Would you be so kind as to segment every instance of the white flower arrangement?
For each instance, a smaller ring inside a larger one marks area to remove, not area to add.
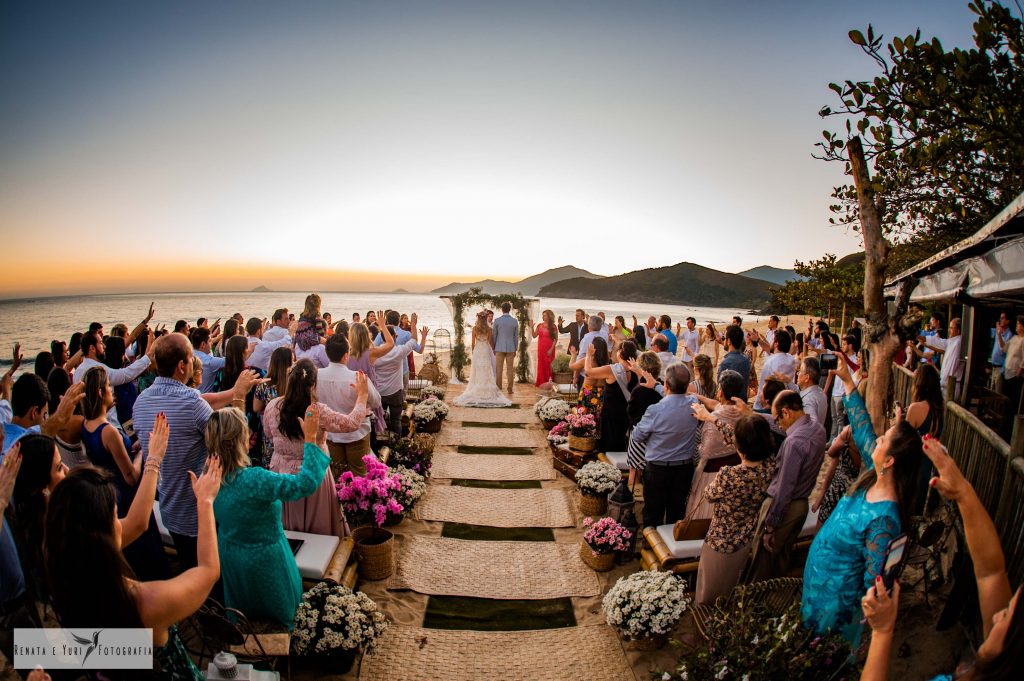
[[[622,474],[616,466],[598,461],[593,461],[586,464],[575,473],[575,480],[583,493],[595,496],[605,496],[614,490],[622,479]]]
[[[652,571],[641,571],[621,578],[613,585],[603,599],[602,603],[607,623],[619,632],[624,638],[635,639],[654,634],[668,634],[692,602],[685,592],[684,582],[672,573]]]
[[[565,400],[550,398],[537,402],[534,409],[536,415],[543,421],[560,421],[566,417],[571,409],[570,405]]]
[[[291,645],[292,652],[298,655],[330,654],[344,650],[361,650],[367,654],[373,654],[377,639],[390,624],[374,602],[362,592],[354,592],[343,586],[322,582],[304,594],[295,614]]]
[[[402,497],[399,501],[408,512],[417,501],[425,494],[427,486],[426,479],[424,476],[412,470],[402,466],[393,468],[393,472],[397,474],[401,480],[402,490]]]
[[[434,396],[431,396],[413,406],[413,419],[418,424],[424,424],[432,421],[438,418],[444,419],[449,414],[449,408],[447,404]]]
[[[445,389],[434,385],[427,385],[420,390],[419,396],[421,401],[433,396],[439,400],[443,400],[446,393]]]

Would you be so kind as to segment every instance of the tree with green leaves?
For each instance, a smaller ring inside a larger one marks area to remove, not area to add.
[[[772,288],[773,302],[783,309],[791,312],[831,317],[840,314],[844,308],[849,316],[859,315],[863,310],[862,290],[864,271],[863,260],[855,258],[853,262],[841,261],[833,254],[827,254],[820,259],[807,262],[795,261],[794,270],[802,279],[788,281],[782,288]]]
[[[823,118],[840,118],[844,131],[824,130],[818,158],[845,163],[847,175],[852,174],[846,140],[856,134],[861,140],[872,177],[872,188],[884,236],[892,243],[907,243],[901,258],[909,265],[977,231],[1024,189],[1024,26],[1020,17],[996,2],[976,0],[967,6],[976,16],[973,48],[946,50],[937,38],[923,39],[920,31],[887,42],[869,26],[865,32],[850,30],[849,39],[877,64],[879,72],[872,80],[829,84],[840,100],[838,106],[824,106],[819,113]],[[831,222],[860,230],[861,213],[854,183],[834,187]]]

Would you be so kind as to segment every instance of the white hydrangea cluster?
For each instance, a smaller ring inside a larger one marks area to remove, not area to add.
[[[444,388],[433,385],[427,385],[420,390],[420,401],[424,400],[430,397],[434,397],[442,401],[445,396],[446,392]]]
[[[652,634],[667,634],[688,608],[691,602],[684,589],[684,582],[669,572],[641,571],[619,579],[606,594],[602,603],[607,623],[618,631],[624,638],[637,639]]]
[[[413,419],[418,423],[427,423],[439,417],[443,418],[447,416],[449,412],[449,408],[446,403],[435,397],[432,396],[416,404],[413,408]]]
[[[418,473],[403,466],[398,466],[393,469],[394,473],[398,474],[401,481],[404,499],[399,502],[407,509],[409,508],[425,494],[427,487],[426,478]]]
[[[565,418],[568,414],[571,408],[567,402],[561,399],[551,398],[547,398],[540,401],[536,404],[534,409],[535,413],[541,420],[548,421],[559,421]]]
[[[582,492],[597,496],[602,496],[610,493],[617,487],[622,478],[622,474],[616,466],[598,461],[592,461],[580,468],[575,475],[575,479]]]
[[[294,629],[291,640],[292,652],[299,655],[312,655],[340,650],[361,650],[367,654],[373,654],[377,639],[390,624],[375,603],[366,594],[352,591],[346,587],[323,582],[304,594],[295,614]]]

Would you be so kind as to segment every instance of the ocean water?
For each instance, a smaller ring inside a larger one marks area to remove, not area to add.
[[[143,319],[151,301],[156,305],[153,323],[167,324],[170,329],[178,319],[187,319],[193,326],[199,317],[227,319],[237,311],[245,317],[270,317],[276,308],[285,307],[297,315],[301,313],[306,292],[210,292],[205,293],[131,294],[64,297],[0,301],[0,367],[10,366],[13,344],[20,342],[26,368],[31,367],[35,354],[49,349],[50,340],[57,339],[68,340],[74,331],[84,331],[92,321],[101,322],[107,332],[118,322],[125,323],[130,329]],[[417,312],[420,326],[428,326],[432,340],[436,329],[452,332],[453,322],[447,306],[439,296],[431,294],[365,293],[321,293],[323,301],[322,311],[331,313],[334,320],[349,319],[357,310],[363,318],[368,310],[394,309],[408,313]],[[742,314],[746,320],[745,310],[678,306],[633,302],[542,298],[533,307],[536,322],[540,322],[540,310],[549,309],[568,320],[573,319],[575,309],[582,308],[589,314],[604,311],[609,322],[620,313],[631,324],[630,316],[635,313],[641,321],[649,315],[669,314],[674,323],[694,315],[699,325],[709,321],[728,322],[733,314]],[[438,349],[446,350],[445,342],[438,338]]]

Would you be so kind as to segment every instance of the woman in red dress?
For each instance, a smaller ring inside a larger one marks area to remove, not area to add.
[[[538,364],[535,386],[540,387],[550,383],[552,379],[552,361],[556,353],[558,333],[554,321],[554,316],[552,310],[544,310],[542,314],[542,323],[534,325],[532,331],[534,338],[538,338],[537,357]]]

